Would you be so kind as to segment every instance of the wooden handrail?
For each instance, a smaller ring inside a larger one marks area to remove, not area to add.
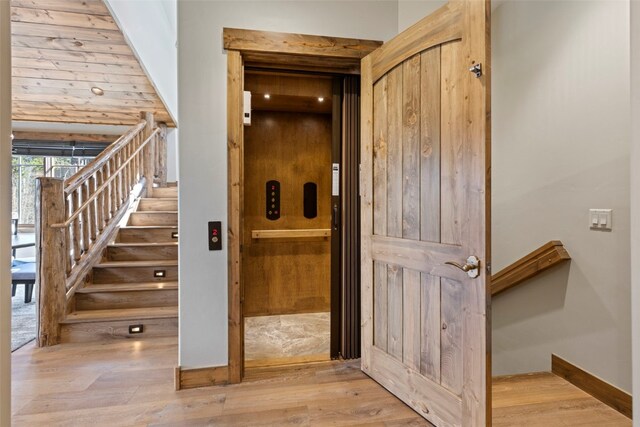
[[[139,153],[160,131],[159,129],[155,129],[151,136],[146,139],[131,155],[124,163],[120,165],[118,169],[99,187],[95,191],[89,198],[85,200],[83,204],[75,210],[75,212],[63,223],[53,224],[49,226],[55,228],[60,228],[68,226],[81,214],[83,210],[87,208],[98,196],[101,192],[105,190],[109,185],[128,164],[134,160]],[[77,185],[83,184],[81,183]],[[66,186],[65,191],[66,193]]]
[[[91,162],[66,181],[53,178],[38,178],[37,197],[38,280],[40,292],[40,317],[37,339],[40,346],[57,344],[60,339],[60,323],[72,305],[75,291],[101,257],[106,246],[115,236],[120,222],[134,199],[150,191],[155,181],[159,185],[166,185],[165,157],[166,153],[166,131],[162,125],[155,129],[152,113],[142,113],[140,122],[109,146]]]
[[[561,241],[551,241],[544,245],[491,276],[491,294],[495,295],[513,287],[551,267],[564,262],[570,260],[571,258]]]
[[[65,193],[69,194],[76,189],[86,181],[88,177],[96,173],[112,156],[126,145],[144,129],[147,121],[143,120],[136,125],[107,147],[89,163],[65,181]]]
[[[271,230],[252,230],[251,234],[253,239],[276,239],[299,238],[311,238],[320,237],[325,238],[331,236],[331,229],[273,229]]]

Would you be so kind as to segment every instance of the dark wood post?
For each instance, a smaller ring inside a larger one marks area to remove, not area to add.
[[[36,228],[37,250],[36,255],[38,299],[38,310],[37,343],[39,347],[55,345],[60,342],[60,322],[64,319],[66,307],[66,273],[65,262],[69,255],[66,245],[65,232],[69,227],[52,228],[51,224],[60,224],[65,222],[65,205],[64,184],[63,180],[46,177],[41,177],[36,179]]]

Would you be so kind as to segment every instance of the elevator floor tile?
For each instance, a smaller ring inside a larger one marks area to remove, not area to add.
[[[328,360],[330,347],[330,313],[314,313],[250,317],[245,318],[245,361],[274,360],[292,358],[302,361]]]

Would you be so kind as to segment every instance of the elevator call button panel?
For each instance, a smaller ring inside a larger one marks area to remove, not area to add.
[[[209,250],[222,250],[222,226],[220,221],[212,221],[208,223]]]
[[[266,183],[266,219],[274,221],[280,218],[280,182],[275,180],[271,180]]]

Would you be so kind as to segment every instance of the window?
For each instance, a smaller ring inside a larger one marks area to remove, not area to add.
[[[20,224],[25,224],[30,225],[35,224],[35,186],[37,177],[46,176],[67,179],[93,159],[90,157],[53,157],[22,155],[14,155],[12,158],[12,204],[13,218],[17,218]]]

